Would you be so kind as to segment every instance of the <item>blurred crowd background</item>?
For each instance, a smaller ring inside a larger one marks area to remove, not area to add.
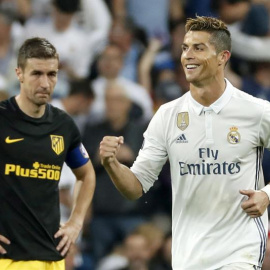
[[[226,77],[237,87],[255,96],[270,100],[270,0],[0,0],[0,100],[19,94],[19,83],[15,74],[17,50],[26,38],[38,36],[47,38],[58,50],[60,57],[60,66],[58,82],[51,103],[64,110],[73,117],[81,132],[84,144],[91,158],[96,171],[97,184],[94,198],[77,245],[72,248],[66,259],[66,270],[167,270],[171,269],[171,194],[169,161],[164,167],[157,182],[147,194],[137,201],[129,201],[123,198],[113,185],[100,163],[98,152],[100,142],[104,135],[125,136],[125,142],[118,153],[118,159],[128,166],[132,164],[142,144],[144,131],[149,121],[160,105],[179,97],[189,90],[180,62],[181,46],[185,32],[184,27],[186,18],[199,16],[214,16],[220,18],[227,24],[232,35],[232,58],[226,69]],[[60,183],[60,194],[62,223],[68,218],[72,201],[72,191],[75,179],[68,167],[64,167]],[[266,183],[270,182],[270,153],[265,151],[263,167]],[[270,269],[270,246],[268,249],[263,270]]]

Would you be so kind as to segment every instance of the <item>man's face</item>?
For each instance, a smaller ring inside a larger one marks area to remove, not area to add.
[[[112,47],[107,47],[101,56],[98,64],[99,70],[101,74],[102,75],[107,78],[116,78],[121,70],[123,65],[123,61],[121,51],[119,48],[111,46]]]
[[[216,76],[218,68],[220,65],[220,54],[217,54],[216,50],[213,44],[209,43],[210,33],[201,31],[188,31],[185,36],[183,41],[182,50],[181,61],[186,77],[187,81],[195,85],[203,85],[212,80]]]
[[[16,69],[17,75],[21,83],[21,96],[25,98],[32,103],[39,106],[47,103],[50,99],[57,81],[58,63],[58,59],[43,59],[31,58],[27,60],[24,70],[20,67]]]
[[[124,117],[128,117],[131,106],[131,102],[125,94],[123,89],[116,85],[117,86],[111,86],[106,89],[105,99],[107,120],[111,121],[115,121]]]

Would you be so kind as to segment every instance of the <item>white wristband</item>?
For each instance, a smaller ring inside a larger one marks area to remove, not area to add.
[[[260,190],[263,191],[268,195],[269,202],[270,200],[270,184],[268,184],[263,188]]]

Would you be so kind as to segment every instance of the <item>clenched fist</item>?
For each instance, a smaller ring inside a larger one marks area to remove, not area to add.
[[[100,143],[100,152],[101,164],[106,167],[106,165],[108,165],[111,163],[115,162],[117,153],[118,153],[120,146],[124,143],[124,139],[123,136],[118,137],[112,136],[105,136],[101,142]]]

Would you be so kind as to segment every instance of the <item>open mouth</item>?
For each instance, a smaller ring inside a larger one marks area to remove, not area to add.
[[[186,65],[186,67],[188,70],[192,70],[197,68],[198,66],[199,68],[199,65],[193,64],[188,64],[190,65]]]

